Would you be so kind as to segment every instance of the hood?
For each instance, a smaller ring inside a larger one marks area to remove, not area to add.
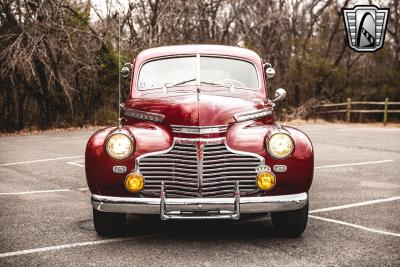
[[[255,92],[249,92],[249,90],[243,90],[233,93],[225,92],[217,92],[203,91],[197,92],[196,90],[186,91],[172,91],[169,89],[168,93],[157,92],[147,93],[137,98],[132,98],[125,102],[125,107],[138,110],[161,114],[165,116],[163,123],[170,125],[203,126],[226,125],[235,122],[234,115],[241,112],[253,111],[259,109],[267,108],[269,101],[264,97]]]

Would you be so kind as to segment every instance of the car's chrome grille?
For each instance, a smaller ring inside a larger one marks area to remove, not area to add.
[[[239,181],[241,194],[244,195],[257,191],[256,182],[256,173],[255,168],[262,163],[261,159],[255,156],[249,154],[232,152],[222,143],[214,144],[205,143],[201,148],[196,143],[190,144],[180,144],[176,143],[172,149],[165,153],[145,156],[139,160],[139,169],[145,179],[145,187],[141,194],[148,196],[159,196],[162,181],[164,181],[167,196],[172,197],[213,197],[232,196],[234,192],[235,181]]]

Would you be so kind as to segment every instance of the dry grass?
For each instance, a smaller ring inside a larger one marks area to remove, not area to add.
[[[296,120],[286,121],[281,124],[301,125],[308,124],[324,124],[329,125],[327,124],[344,125],[350,125],[353,127],[363,127],[367,126],[371,127],[390,128],[400,128],[400,123],[388,123],[385,127],[382,122],[376,122],[356,123],[348,123],[341,121],[333,121],[335,122],[330,121],[326,121],[321,119],[313,120],[308,120],[294,119]]]

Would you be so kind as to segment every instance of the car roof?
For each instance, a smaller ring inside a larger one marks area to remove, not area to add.
[[[140,62],[146,61],[153,58],[160,57],[178,55],[192,55],[199,54],[208,55],[229,56],[243,58],[251,61],[257,64],[261,60],[258,54],[251,50],[244,48],[231,46],[221,45],[176,45],[174,46],[165,46],[147,49],[139,53],[136,60]]]

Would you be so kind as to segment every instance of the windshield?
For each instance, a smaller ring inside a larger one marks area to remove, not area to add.
[[[212,85],[250,89],[258,89],[259,85],[257,73],[255,66],[249,62],[237,59],[217,57],[203,57],[189,56],[187,57],[182,57],[168,58],[151,61],[144,64],[140,69],[139,78],[137,83],[139,90],[153,89],[158,88],[175,86],[205,84]]]

